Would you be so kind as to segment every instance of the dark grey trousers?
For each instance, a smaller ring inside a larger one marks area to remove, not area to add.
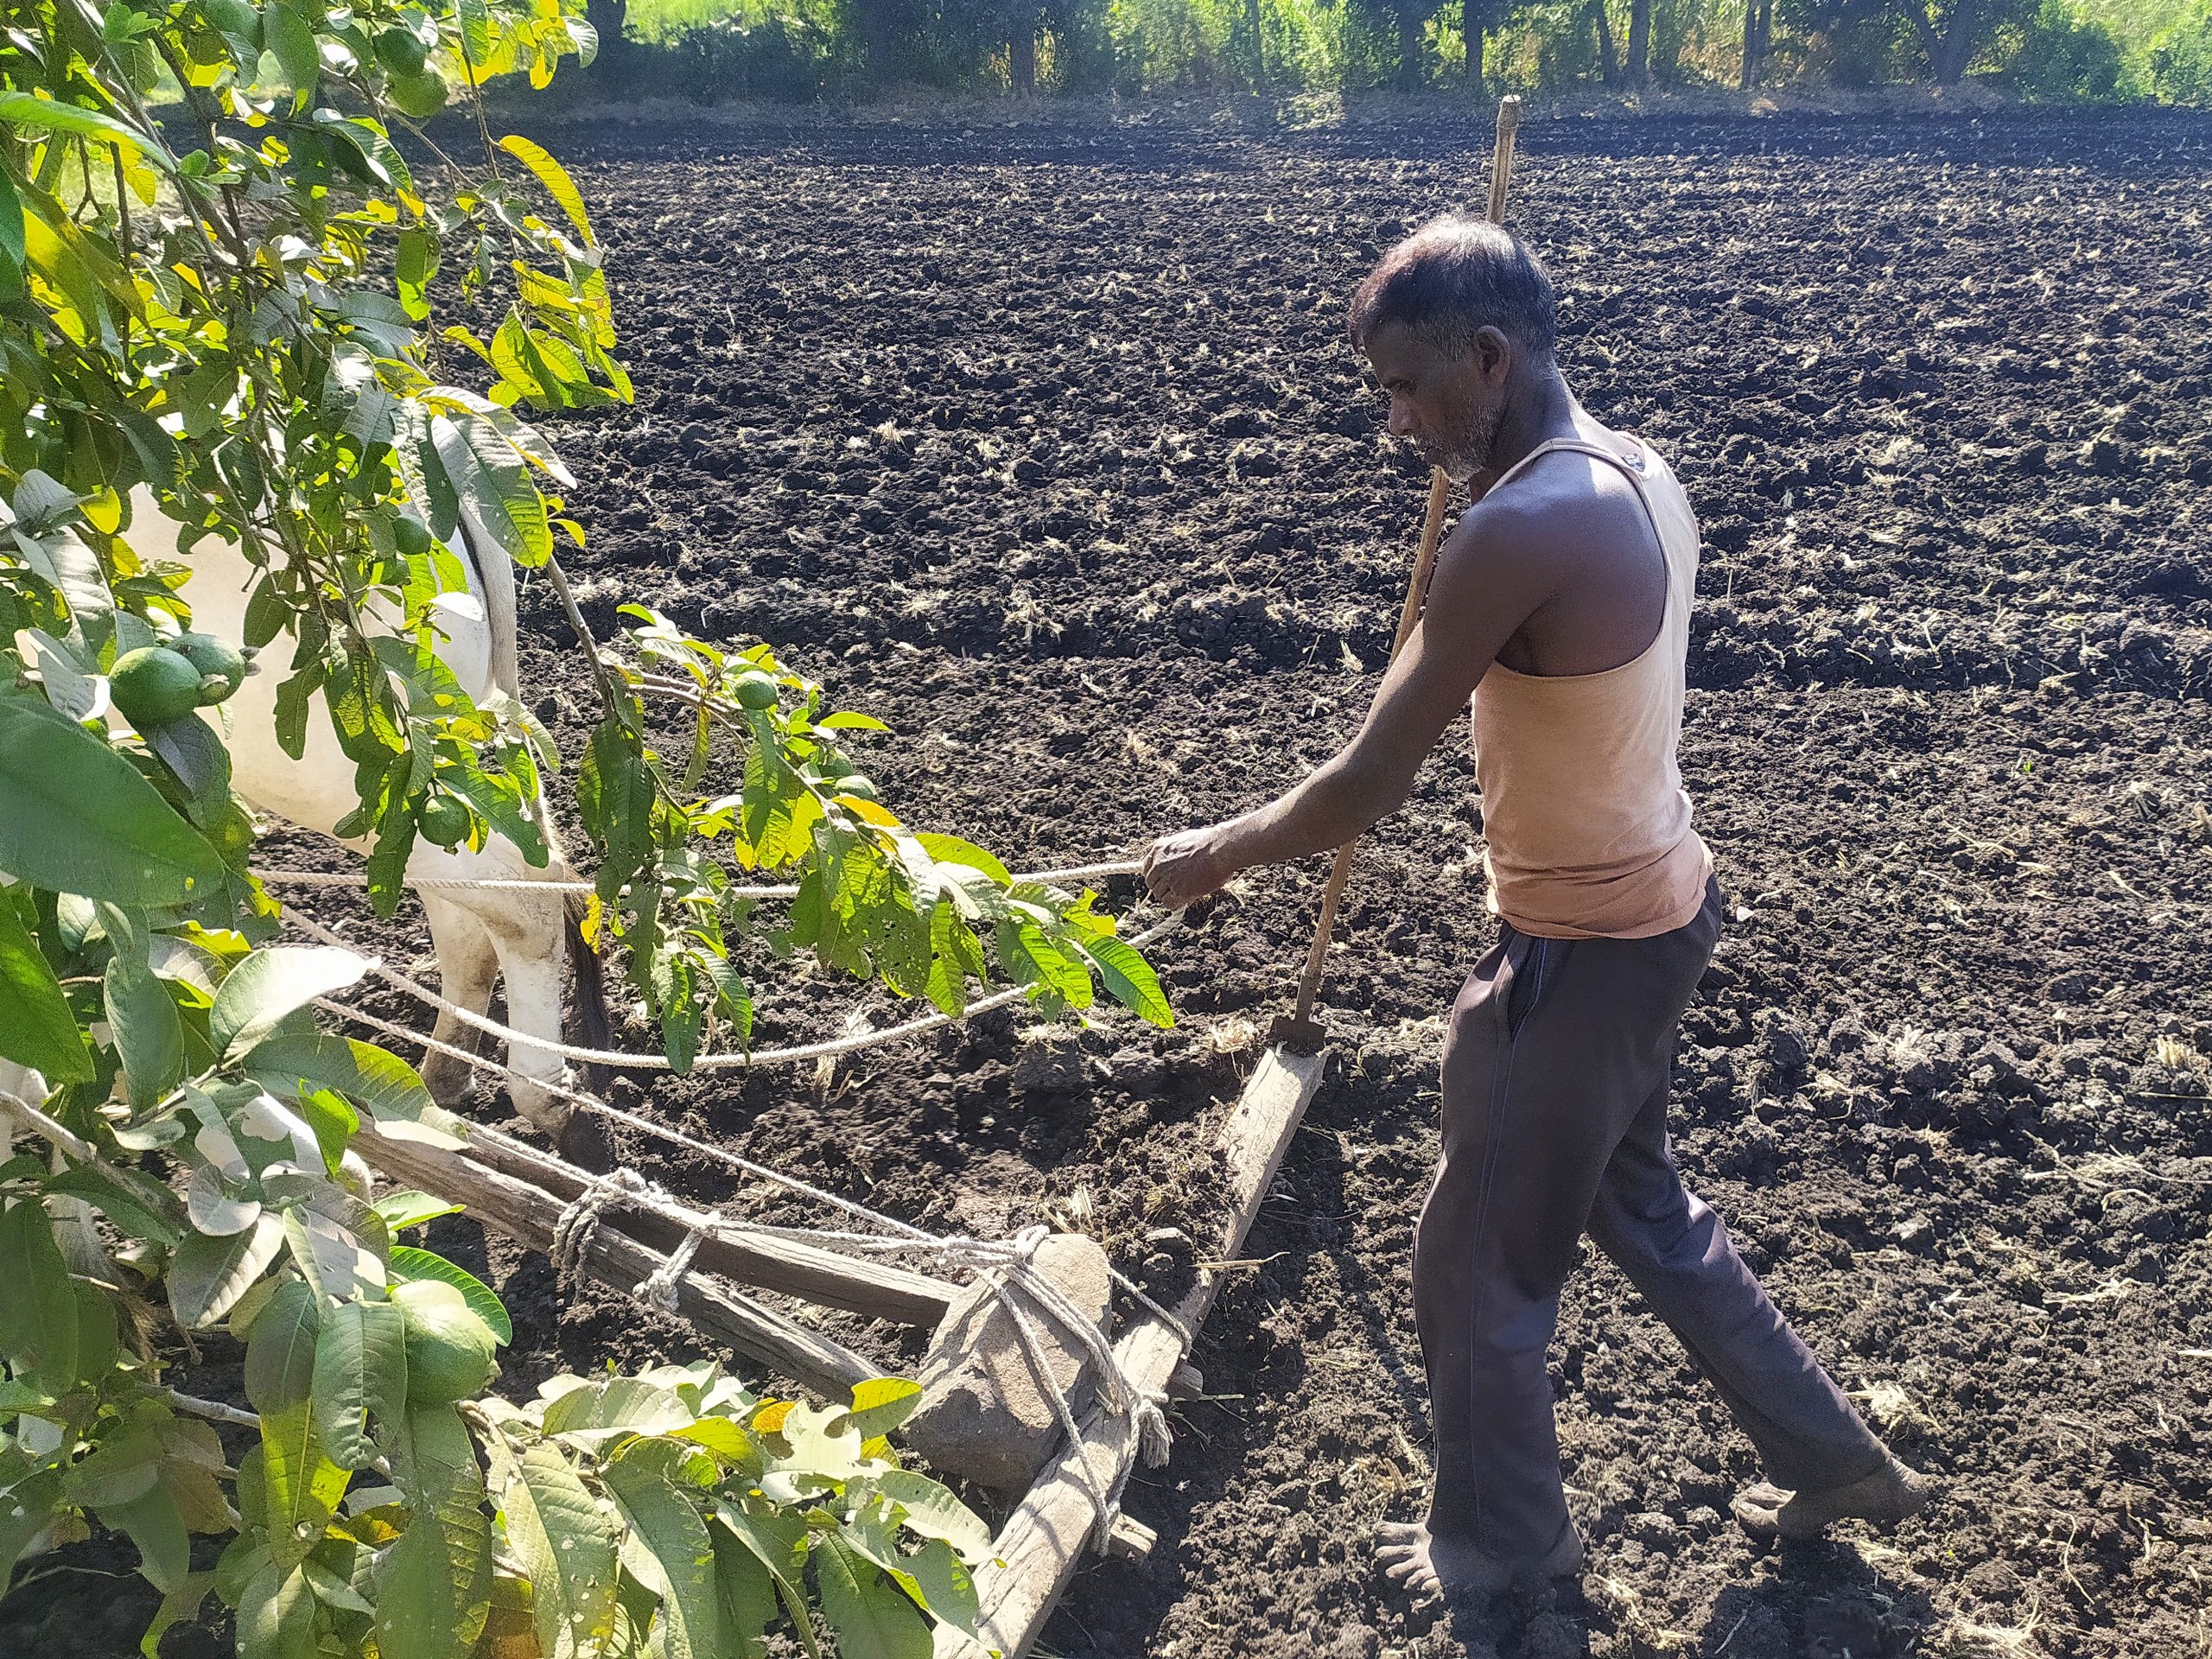
[[[1881,1465],[1885,1451],[1769,1299],[1711,1210],[1686,1189],[1672,1156],[1665,1121],[1677,1027],[1719,936],[1722,909],[1717,882],[1692,923],[1647,939],[1556,940],[1504,929],[1457,997],[1442,1059],[1442,1160],[1417,1230],[1413,1285],[1433,1416],[1437,1481],[1429,1523],[1505,1562],[1535,1561],[1558,1542],[1567,1522],[1547,1359],[1560,1291],[1586,1230],[1681,1341],[1757,1448],[1770,1478],[1783,1487],[1813,1490],[1859,1478]]]

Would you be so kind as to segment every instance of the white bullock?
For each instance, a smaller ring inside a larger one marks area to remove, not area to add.
[[[564,943],[575,939],[580,1007],[590,1045],[603,1046],[604,1015],[597,958],[582,944],[575,924],[582,906],[562,893],[451,888],[420,890],[447,999],[480,1015],[488,1009],[495,980],[504,980],[508,1023],[532,1037],[560,1040]],[[275,737],[275,694],[288,671],[289,640],[272,643],[258,671],[213,714],[226,716],[235,791],[257,808],[327,836],[357,804],[353,766],[336,741],[320,692],[308,715],[304,753],[296,762]],[[452,548],[467,575],[469,604],[442,609],[438,657],[472,699],[484,699],[495,689],[519,699],[514,577],[507,556],[481,527],[465,526]],[[182,593],[192,607],[194,630],[241,643],[249,589],[258,572],[238,547],[208,534],[181,550],[182,529],[142,486],[132,493],[125,538],[143,558],[178,558],[192,569]],[[553,1138],[566,1157],[603,1167],[607,1149],[597,1119],[546,1093],[541,1084],[563,1077],[564,1062],[542,1047],[518,1042],[510,1045],[512,1105]],[[408,867],[409,880],[574,880],[542,798],[537,815],[553,855],[548,867],[532,867],[512,842],[494,831],[481,851],[442,849],[418,838]],[[421,1069],[434,1096],[450,1106],[467,1092],[470,1066],[433,1049]],[[454,1015],[440,1013],[434,1035],[466,1047],[475,1034]],[[356,838],[342,843],[365,855],[370,842]]]

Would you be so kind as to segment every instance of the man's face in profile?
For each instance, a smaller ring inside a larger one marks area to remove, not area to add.
[[[1424,460],[1461,483],[1489,467],[1505,406],[1503,387],[1506,355],[1503,341],[1495,330],[1483,329],[1466,354],[1453,357],[1420,333],[1398,322],[1385,322],[1368,335],[1364,348],[1376,383],[1389,397],[1388,429],[1394,436],[1411,442]]]

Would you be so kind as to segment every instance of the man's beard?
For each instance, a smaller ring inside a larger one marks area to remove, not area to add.
[[[1424,460],[1445,472],[1454,483],[1463,484],[1490,466],[1505,411],[1502,402],[1489,410],[1471,411],[1456,429],[1422,439],[1418,447]]]

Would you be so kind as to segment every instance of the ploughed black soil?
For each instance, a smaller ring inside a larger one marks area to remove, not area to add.
[[[1041,1650],[1077,1656],[1608,1656],[2196,1655],[2212,1643],[2212,1005],[2203,943],[2212,824],[2212,334],[2204,120],[2042,117],[1530,123],[1514,218],[1550,258],[1564,294],[1562,365],[1592,410],[1672,456],[1707,528],[1682,760],[1734,917],[1681,1040],[1678,1152],[1816,1350],[1949,1501],[1895,1532],[1764,1550],[1725,1517],[1753,1457],[1670,1337],[1595,1254],[1567,1293],[1554,1358],[1571,1501],[1592,1546],[1580,1583],[1456,1624],[1396,1594],[1370,1564],[1376,1523],[1418,1514],[1427,1473],[1425,1403],[1406,1267],[1433,1148],[1438,1018],[1487,940],[1470,764],[1449,744],[1362,853],[1325,994],[1332,1067],[1196,1356],[1212,1397],[1185,1407],[1173,1461],[1130,1490],[1158,1550],[1079,1578]],[[628,596],[731,642],[765,638],[899,734],[859,746],[887,800],[918,824],[963,828],[1029,868],[1109,856],[1262,799],[1354,728],[1387,649],[1418,514],[1421,480],[1387,448],[1340,330],[1348,289],[1395,233],[1481,191],[1487,136],[1476,122],[1274,137],[1155,127],[568,127],[550,135],[595,206],[639,389],[637,409],[558,423],[592,547],[569,563],[601,624]],[[1200,925],[1160,947],[1183,1025],[1161,1037],[1116,1015],[1068,1045],[1032,1042],[1004,1015],[839,1070],[616,1084],[655,1116],[922,1223],[992,1230],[1084,1214],[1124,1268],[1171,1288],[1211,1218],[1209,1141],[1303,955],[1321,870],[1255,871]],[[689,1333],[614,1298],[556,1295],[547,1264],[445,1223],[447,1244],[499,1277],[521,1327],[512,1373],[694,1351]],[[589,709],[553,607],[529,588],[530,671],[571,750]],[[716,1198],[728,1183],[638,1147],[650,1172]]]

